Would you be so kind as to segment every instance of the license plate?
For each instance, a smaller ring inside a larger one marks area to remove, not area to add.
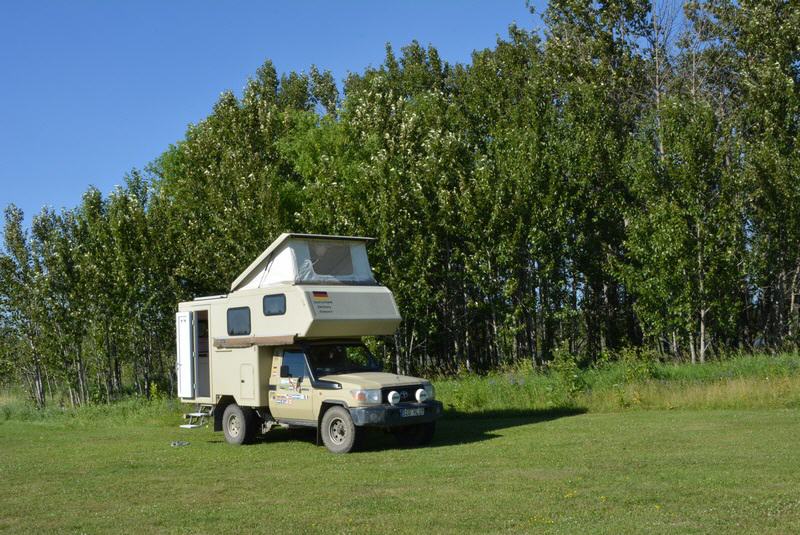
[[[405,417],[420,416],[424,415],[425,409],[421,407],[417,408],[403,409],[401,411],[401,417]]]

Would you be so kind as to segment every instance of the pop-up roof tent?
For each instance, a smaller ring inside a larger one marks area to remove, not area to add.
[[[231,292],[287,284],[321,284],[376,285],[367,256],[366,245],[372,238],[283,233],[231,284]]]

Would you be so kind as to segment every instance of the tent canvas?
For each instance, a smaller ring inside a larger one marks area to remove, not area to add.
[[[329,284],[372,285],[376,284],[367,256],[366,243],[372,238],[359,238],[331,236],[294,234],[283,234],[238,277],[231,287],[232,291],[267,287],[282,284]]]

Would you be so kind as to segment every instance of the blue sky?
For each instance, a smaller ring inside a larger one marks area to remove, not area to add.
[[[13,202],[25,211],[27,220],[45,204],[57,209],[75,206],[90,184],[107,194],[133,167],[142,168],[184,135],[186,125],[204,118],[221,92],[230,89],[240,95],[248,77],[269,57],[280,71],[307,71],[311,64],[331,70],[340,82],[345,75],[382,62],[386,41],[398,49],[415,38],[424,45],[433,44],[447,62],[469,62],[471,51],[493,46],[498,35],[505,36],[510,22],[530,29],[538,25],[522,0],[454,0],[386,2],[365,1],[221,2],[202,1],[32,1],[3,1],[0,16],[0,208]]]

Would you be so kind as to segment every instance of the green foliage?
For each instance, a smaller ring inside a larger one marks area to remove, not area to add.
[[[555,377],[558,385],[567,395],[572,396],[585,388],[585,383],[582,376],[581,371],[577,357],[564,348],[559,348],[555,353],[554,359],[549,364],[549,369]]]
[[[699,346],[700,360],[704,361],[708,335],[718,340],[729,340],[735,337],[736,320],[740,312],[738,265],[744,241],[741,228],[742,212],[738,199],[739,186],[732,171],[724,169],[725,151],[713,112],[707,104],[667,99],[650,123],[646,123],[639,140],[632,145],[630,158],[632,202],[628,209],[627,256],[620,268],[620,276],[637,296],[636,310],[646,335],[663,337],[676,332],[682,340],[688,338],[694,360],[695,345]],[[657,141],[663,148],[661,155],[651,150]],[[703,338],[695,344],[696,332]]]
[[[525,364],[514,366],[483,376],[467,373],[457,376],[434,379],[437,395],[450,415],[499,413],[511,411],[584,410],[599,412],[634,409],[748,409],[800,407],[800,354],[764,355],[739,355],[698,366],[658,362],[649,352],[629,348],[608,359],[584,369],[578,368],[574,356],[562,351],[547,370],[537,369]],[[100,403],[79,407],[51,405],[41,411],[21,393],[10,392],[0,395],[0,420],[31,421],[68,421],[75,425],[87,425],[113,419],[121,426],[150,421],[175,422],[186,406],[152,386],[149,400],[132,395],[110,404]]]
[[[549,365],[554,378],[540,406],[566,404],[586,389],[594,362],[619,359],[620,395],[630,397],[626,384],[649,378],[653,360],[707,362],[733,350],[792,350],[800,342],[800,159],[800,46],[800,11],[795,4],[698,0],[685,3],[687,23],[676,46],[665,36],[663,16],[646,0],[552,0],[545,11],[543,32],[513,26],[492,48],[475,52],[469,64],[448,64],[435,48],[414,41],[397,51],[387,47],[383,63],[346,77],[341,95],[332,74],[312,66],[307,73],[280,73],[266,60],[238,95],[226,90],[210,112],[143,171],[132,171],[108,197],[91,187],[78,207],[58,213],[45,208],[25,230],[19,209],[6,209],[0,265],[0,382],[21,384],[40,408],[49,402],[70,406],[111,401],[130,392],[150,398],[173,389],[173,315],[177,301],[226,292],[231,281],[282,231],[370,235],[378,238],[370,253],[377,279],[392,289],[404,319],[394,338],[370,342],[394,370],[405,373],[460,374]],[[491,389],[462,392],[467,403],[491,402]]]
[[[167,398],[163,396],[155,396],[148,400],[137,396],[120,399],[110,404],[94,403],[79,407],[60,407],[51,405],[43,409],[38,409],[29,400],[19,397],[0,399],[0,423],[5,420],[48,423],[61,422],[71,426],[103,425],[126,426],[157,422],[166,424],[175,422],[187,408],[173,398]]]
[[[639,348],[629,348],[623,348],[620,352],[620,360],[625,367],[625,382],[644,381],[653,378],[656,373],[656,365],[657,363],[656,356],[652,351]]]
[[[584,369],[578,367],[574,356],[561,351],[546,372],[534,369],[510,369],[504,372],[480,376],[468,374],[455,378],[443,378],[435,382],[438,397],[448,410],[460,413],[476,413],[506,410],[580,409],[603,412],[630,409],[716,409],[789,408],[800,407],[800,354],[768,355],[742,355],[697,366],[659,362],[651,352],[634,348],[626,348],[613,356]]]

